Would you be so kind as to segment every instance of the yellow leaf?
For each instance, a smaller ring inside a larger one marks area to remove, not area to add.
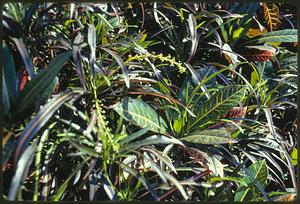
[[[246,34],[246,36],[251,38],[254,37],[259,36],[263,34],[267,33],[267,31],[264,27],[263,29],[258,28],[254,29],[255,28],[250,28]]]
[[[291,153],[291,157],[292,163],[295,167],[297,164],[298,157],[297,159],[298,155],[298,152],[296,148],[295,147]]]
[[[279,26],[281,23],[281,18],[278,7],[275,4],[271,3],[265,3],[265,2],[262,4],[263,8],[264,17],[270,31],[276,30]]]

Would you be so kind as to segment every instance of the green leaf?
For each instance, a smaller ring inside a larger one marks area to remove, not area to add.
[[[243,186],[239,188],[235,194],[235,196],[234,200],[237,201],[244,201],[248,199],[250,199],[251,196],[249,196],[250,193],[254,193],[253,191],[255,190],[252,185],[253,183],[261,187],[265,184],[268,178],[268,169],[265,160],[260,160],[253,164],[249,167],[247,169],[245,172],[247,174],[243,177],[243,181],[244,179],[248,185],[248,187]]]
[[[11,38],[15,44],[22,58],[27,72],[28,72],[29,76],[31,79],[35,77],[35,73],[34,73],[32,61],[29,55],[28,51],[24,42],[22,38]]]
[[[209,181],[212,183],[220,181],[233,181],[238,183],[242,185],[243,186],[247,186],[247,185],[246,181],[240,178],[232,177],[222,177],[224,178],[216,177],[211,177]]]
[[[203,144],[210,144],[214,145],[219,144],[223,144],[232,143],[236,141],[232,138],[231,137],[230,133],[225,129],[210,129],[212,130],[196,131],[192,133],[187,136],[180,139],[189,142]]]
[[[286,29],[282,30],[278,30],[270,32],[267,33],[263,35],[259,38],[257,42],[260,43],[267,43],[280,42],[278,43],[287,42],[297,42],[297,29]]]
[[[43,92],[50,86],[54,79],[59,73],[63,66],[66,61],[71,56],[71,52],[68,52],[70,51],[60,54],[50,61],[50,62],[47,68],[43,70],[31,80],[28,83],[25,87],[24,91],[21,94],[19,98],[19,105],[17,111],[17,113],[22,112],[27,106],[31,104],[38,99],[39,99]]]
[[[59,80],[58,77],[55,77],[49,85],[41,95],[40,98],[43,100],[47,100],[51,96],[55,89],[58,84]]]
[[[75,176],[78,171],[82,169],[84,165],[90,158],[89,156],[88,158],[87,158],[81,162],[71,174],[64,182],[59,188],[57,191],[57,192],[53,197],[53,201],[58,201],[61,197],[65,191],[68,186],[69,183],[73,176]]]
[[[17,142],[18,142],[15,154],[15,165],[18,160],[24,149],[35,135],[46,123],[51,117],[59,107],[67,101],[73,98],[83,94],[85,92],[81,89],[77,88],[78,89],[68,90],[60,94],[55,97],[42,108],[32,120],[28,123],[23,131],[19,137]]]
[[[245,87],[243,86],[227,86],[220,90],[209,99],[202,104],[198,111],[198,114],[195,121],[190,125],[188,126],[188,130],[196,125],[200,125],[205,123],[211,120],[215,119],[219,116],[228,112],[228,111],[239,103],[245,92]]]
[[[297,160],[298,154],[297,148],[293,148],[293,151],[291,153],[291,160],[293,165],[296,166],[297,164],[297,162],[298,158]]]
[[[8,92],[8,88],[6,84],[5,77],[4,79],[4,74],[2,73],[3,74],[2,77],[2,106],[4,115],[6,115],[10,116],[10,101]]]
[[[171,138],[164,136],[158,135],[154,135],[140,141],[133,142],[127,145],[124,145],[123,149],[126,150],[134,150],[146,145],[161,144],[175,144],[184,145],[181,141],[175,138]]]
[[[100,48],[105,51],[111,55],[112,56],[113,56],[116,61],[121,68],[123,75],[125,83],[128,88],[130,87],[129,77],[128,74],[128,70],[124,62],[121,58],[120,56],[119,56],[114,52],[106,48],[102,48],[104,47]]]
[[[114,109],[120,116],[129,121],[143,128],[147,128],[152,131],[164,134],[168,133],[167,132],[167,125],[165,121],[157,114],[153,108],[146,103],[140,99],[133,99],[129,97],[125,97],[122,102],[117,105]]]
[[[15,104],[18,93],[18,89],[16,75],[15,66],[13,58],[9,49],[4,41],[3,42],[3,49],[2,47],[3,55],[3,64],[4,62],[3,71],[3,77],[4,77],[3,81],[5,80],[8,93],[9,97],[14,104]]]

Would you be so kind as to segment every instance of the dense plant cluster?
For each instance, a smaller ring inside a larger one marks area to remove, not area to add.
[[[296,138],[297,124],[296,120],[297,70],[297,33],[294,7],[283,3],[252,3],[69,3],[6,3],[3,9],[3,32],[2,50],[4,65],[2,73],[3,147],[2,157],[3,197],[9,200],[149,200],[172,201],[184,200],[203,201],[260,201],[292,199],[296,192],[296,173],[297,159]]]

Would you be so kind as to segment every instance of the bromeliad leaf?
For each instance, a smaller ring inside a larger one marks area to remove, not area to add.
[[[133,99],[129,97],[126,97],[122,102],[117,105],[114,109],[120,116],[129,121],[143,128],[148,128],[149,130],[163,134],[167,134],[167,125],[163,118],[159,116],[153,108],[146,103],[140,99]]]
[[[236,141],[232,138],[231,137],[229,132],[225,129],[210,129],[212,130],[197,131],[193,133],[192,133],[188,136],[181,139],[182,140],[189,142],[203,144],[210,144],[214,145],[219,144],[223,144],[232,143]]]
[[[50,62],[47,68],[42,71],[37,75],[30,81],[29,81],[24,90],[21,94],[19,98],[19,105],[17,110],[16,113],[22,112],[27,106],[31,104],[35,101],[40,98],[41,94],[49,87],[51,83],[53,83],[54,78],[58,75],[63,66],[66,61],[71,56],[71,52],[67,52],[60,54],[57,56],[52,60]]]
[[[215,94],[208,100],[203,103],[199,109],[198,112],[197,118],[188,127],[188,129],[193,128],[197,125],[197,126],[202,125],[211,120],[215,119],[219,116],[226,113],[228,111],[239,103],[245,92],[245,87],[243,86],[226,86],[226,87],[220,90]]]

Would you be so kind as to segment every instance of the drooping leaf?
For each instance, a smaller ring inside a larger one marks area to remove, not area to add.
[[[37,144],[35,141],[34,143],[27,147],[20,158],[19,162],[18,160],[16,171],[12,181],[11,184],[8,196],[8,200],[15,200],[18,192],[26,177],[28,173],[30,167],[33,160],[35,151],[36,151]]]
[[[16,112],[22,112],[27,106],[31,104],[38,99],[39,99],[42,94],[49,86],[52,83],[54,79],[59,73],[63,66],[66,61],[71,56],[71,52],[66,52],[61,54],[60,54],[50,61],[50,62],[47,68],[43,70],[34,78],[30,81],[29,81],[24,90],[20,95],[18,108]]]
[[[140,180],[145,187],[151,194],[152,196],[156,201],[160,199],[159,198],[157,194],[154,190],[152,186],[149,183],[147,179],[145,179],[145,177],[135,170],[127,165],[123,163],[120,164],[120,165],[124,170],[124,172],[127,172],[132,175],[136,178]]]
[[[18,50],[19,51],[22,58],[27,71],[31,79],[33,79],[35,75],[33,68],[32,60],[31,59],[28,52],[25,44],[22,38],[12,38]]]
[[[105,51],[111,55],[116,61],[121,68],[123,75],[126,86],[129,88],[130,86],[129,78],[128,74],[128,70],[123,60],[114,52],[106,48],[102,48],[104,47],[100,48]]]
[[[220,115],[224,114],[239,103],[245,92],[245,88],[244,86],[240,86],[236,85],[238,86],[227,86],[222,89],[221,89],[209,99],[202,104],[198,111],[198,114],[196,120],[195,120],[188,126],[188,130],[189,129],[196,126],[196,125],[200,125],[205,123],[210,120],[216,119]]]
[[[164,134],[168,133],[167,132],[167,125],[166,123],[160,115],[150,106],[145,102],[140,99],[135,99],[129,97],[125,98],[124,98],[122,102],[117,105],[114,109],[120,116],[136,125],[137,125],[143,128],[147,128],[152,131]]]
[[[23,151],[30,141],[36,134],[46,123],[60,106],[67,101],[75,97],[77,97],[83,94],[85,92],[81,89],[77,88],[77,89],[68,90],[60,94],[55,97],[42,108],[32,120],[28,123],[23,131],[19,137],[17,143],[17,147],[16,149],[14,162],[16,163],[19,159],[19,158]]]
[[[203,144],[212,144],[214,145],[219,144],[223,144],[232,143],[236,141],[232,138],[231,137],[229,132],[225,129],[211,129],[209,130],[197,131],[192,133],[185,137],[181,138],[181,140],[194,143]]]

